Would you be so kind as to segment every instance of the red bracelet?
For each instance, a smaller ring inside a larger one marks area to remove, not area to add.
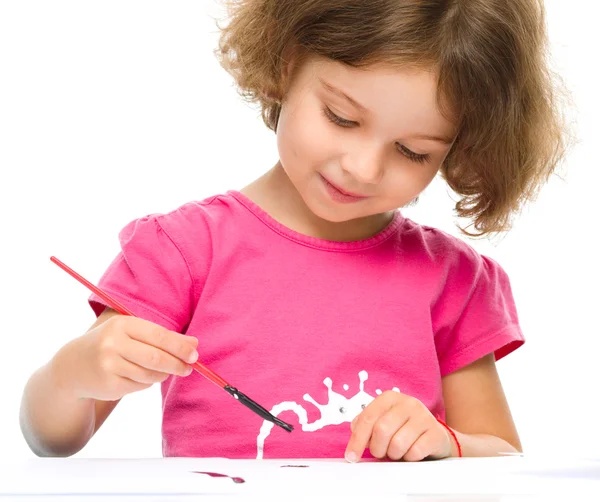
[[[448,430],[452,437],[456,443],[458,451],[458,457],[462,457],[462,451],[461,446],[454,431],[444,422],[440,419],[441,418],[436,417],[437,421]]]

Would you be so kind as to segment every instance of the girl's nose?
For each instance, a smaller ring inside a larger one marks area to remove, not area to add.
[[[377,184],[381,182],[384,172],[384,153],[381,148],[371,147],[372,148],[359,147],[344,156],[341,163],[343,169],[359,182],[363,184]]]

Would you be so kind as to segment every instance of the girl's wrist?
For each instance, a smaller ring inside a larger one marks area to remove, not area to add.
[[[438,417],[435,417],[440,424],[445,430],[447,434],[448,438],[450,442],[450,452],[449,457],[462,457],[462,448],[456,432],[451,429],[447,424]]]

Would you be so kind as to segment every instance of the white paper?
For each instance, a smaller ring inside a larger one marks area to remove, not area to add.
[[[578,496],[577,500],[600,500],[600,462],[591,460],[567,460],[556,458],[501,457],[474,459],[450,459],[441,461],[412,463],[400,462],[364,462],[349,464],[341,460],[243,460],[174,458],[152,459],[33,459],[13,465],[3,465],[0,477],[0,495],[150,495],[219,494],[245,500],[264,497],[313,500],[322,497],[341,499],[361,497],[388,497],[399,502],[405,497],[421,495],[518,496],[545,495],[549,498]],[[246,483],[236,484],[229,478],[212,478],[192,471],[209,471],[243,478]]]
[[[191,471],[206,471],[230,474],[220,466],[224,460],[214,459],[208,464],[204,458],[200,461],[173,458],[163,459],[131,459],[37,458],[10,465],[3,464],[0,476],[0,496],[13,495],[134,495],[157,494],[167,495],[237,493],[240,486],[228,478],[214,478],[204,474],[197,474]]]

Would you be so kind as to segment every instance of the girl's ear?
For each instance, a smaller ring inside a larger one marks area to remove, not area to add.
[[[288,80],[293,74],[294,68],[298,61],[298,54],[294,47],[290,45],[282,52],[281,59],[281,66],[282,78],[284,82]]]
[[[281,77],[279,91],[282,100],[284,98],[294,77],[302,65],[308,58],[308,54],[293,44],[289,44],[282,52],[280,66]]]
[[[265,97],[272,101],[281,103],[285,94],[292,76],[293,76],[295,66],[298,64],[298,60],[296,52],[290,44],[281,54],[279,64],[279,78],[276,84],[276,88],[270,86],[263,88],[262,93]]]

